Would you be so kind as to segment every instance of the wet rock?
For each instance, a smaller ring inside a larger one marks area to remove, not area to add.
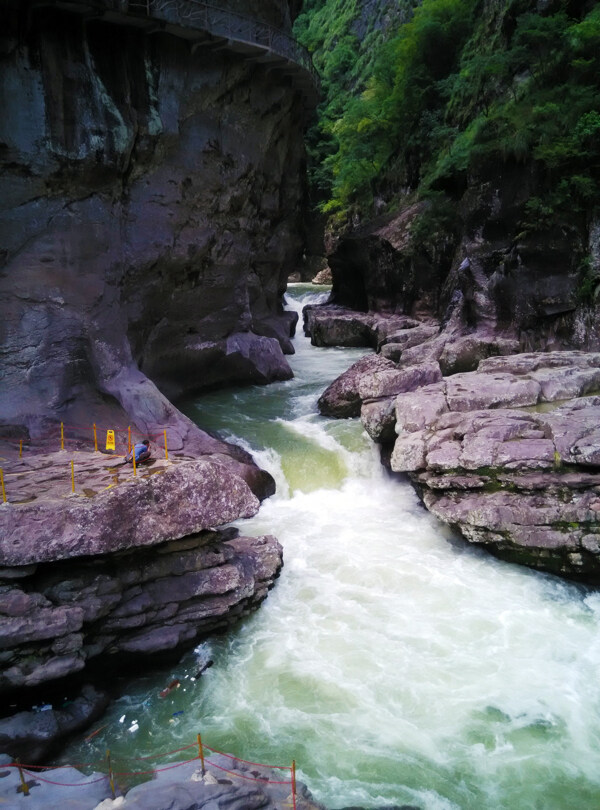
[[[8,718],[0,720],[0,752],[18,758],[27,763],[36,763],[44,760],[48,754],[70,735],[85,728],[102,714],[109,702],[108,695],[87,684],[76,698],[66,702],[61,706],[53,707],[49,705],[38,707],[38,711],[22,711]]]
[[[318,407],[321,414],[341,418],[355,417],[360,415],[361,399],[358,390],[359,382],[364,374],[378,370],[395,370],[397,367],[393,362],[375,354],[369,354],[359,360],[340,376],[324,391],[318,401]]]

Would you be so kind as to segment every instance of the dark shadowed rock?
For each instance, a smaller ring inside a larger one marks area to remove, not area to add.
[[[374,316],[368,313],[363,313],[325,304],[323,305],[309,305],[303,308],[304,326],[305,333],[311,337],[311,343],[316,346],[376,347],[376,337],[374,329]]]
[[[101,658],[104,667],[116,667],[128,657],[153,656],[182,649],[212,631],[229,627],[260,604],[273,584],[282,566],[282,549],[275,538],[268,536],[255,538],[241,537],[233,530],[225,532],[205,532],[144,549],[138,548],[82,558],[40,563],[35,574],[16,583],[0,583],[0,653],[4,664],[0,679],[0,692],[22,690],[73,675]]]
[[[97,690],[93,686],[85,685],[79,696],[60,707],[52,707],[46,706],[44,710],[19,712],[11,717],[0,720],[0,752],[19,758],[24,762],[33,763],[44,761],[48,753],[55,749],[58,744],[70,735],[87,727],[102,714],[109,702],[108,695]]]
[[[282,299],[289,270],[299,264],[302,251],[301,207],[304,196],[303,97],[286,77],[227,49],[191,48],[185,22],[164,33],[159,22],[151,35],[139,14],[104,13],[107,3],[84,4],[35,3],[8,0],[1,7],[4,86],[20,90],[6,94],[0,126],[2,168],[0,316],[3,379],[0,388],[0,425],[20,426],[28,436],[40,437],[48,419],[73,424],[136,425],[141,432],[152,426],[173,433],[172,449],[187,443],[191,428],[158,393],[173,397],[234,382],[262,383],[292,376],[284,352],[290,352],[294,315],[284,312]],[[237,10],[290,30],[292,17],[287,2],[258,2],[234,4]]]

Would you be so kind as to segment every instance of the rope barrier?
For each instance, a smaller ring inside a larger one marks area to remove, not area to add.
[[[283,781],[230,770],[210,761],[210,766],[237,778],[266,784],[283,785],[292,785],[293,806],[296,806],[296,788],[295,784],[296,768],[294,759],[291,766],[281,765],[269,765],[245,760],[215,749],[202,743],[200,734],[196,742],[171,751],[139,757],[121,757],[126,760],[140,761],[173,755],[192,748],[199,747],[199,754],[192,758],[161,767],[140,771],[116,771],[113,766],[110,750],[107,750],[105,759],[94,762],[60,765],[55,766],[43,765],[26,765],[17,760],[5,766],[18,769],[23,787],[24,792],[28,789],[23,777],[24,773],[41,782],[61,787],[84,787],[109,779],[114,798],[114,777],[136,777],[150,775],[172,770],[182,766],[201,761],[203,775],[205,771],[203,749],[205,748],[211,752],[248,765],[252,765],[261,768],[287,770],[291,771],[291,779]],[[109,772],[86,782],[66,783],[50,779],[40,774],[39,770],[55,770],[84,767],[95,767],[99,765],[105,765]]]
[[[268,765],[245,760],[223,752],[218,751],[205,744],[204,743],[204,747],[213,752],[220,754],[224,756],[249,765],[254,765],[258,767],[267,767],[275,769],[289,769],[291,766],[283,765]]]
[[[28,769],[22,766],[25,773],[27,773],[35,779],[53,785],[63,787],[86,787],[104,780],[108,778],[106,774],[96,779],[83,783],[82,782],[76,783],[64,783],[58,782],[44,778],[40,774],[30,773]],[[12,765],[7,766],[12,768]]]
[[[235,771],[231,771],[218,765],[215,763],[211,763],[211,766],[231,775],[250,781],[253,781],[271,784],[290,784],[290,780],[282,781],[278,781],[272,780],[251,776],[247,776],[239,772]]]

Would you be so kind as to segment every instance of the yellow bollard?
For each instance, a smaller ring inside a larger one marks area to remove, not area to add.
[[[107,761],[108,765],[108,769],[109,783],[111,788],[113,801],[115,799],[115,795],[114,780],[112,769],[110,753],[110,749],[107,749],[106,754]]]
[[[6,494],[5,490],[3,472],[2,468],[0,468],[0,483],[2,491],[3,501],[5,504],[7,501]]]
[[[167,438],[167,433],[165,428],[164,433],[165,455],[166,460],[168,461],[168,457]]]
[[[19,759],[16,759],[15,762],[18,766],[19,774],[21,782],[21,788],[19,788],[25,796],[29,796],[29,787],[24,777],[22,769],[20,763]]]
[[[133,448],[132,455],[133,471],[135,477],[137,475],[136,466],[135,448]]]
[[[131,452],[131,428],[129,425],[128,430],[128,447],[127,451],[128,453]]]
[[[94,449],[96,453],[98,451],[97,438],[97,432],[96,423],[93,424],[94,442]]]
[[[62,422],[61,423],[61,450],[64,450],[64,426]]]
[[[292,777],[292,792],[293,806],[294,810],[296,810],[296,765],[295,760],[293,760],[291,769]]]
[[[22,456],[22,446],[23,442],[24,441],[20,440],[20,444],[19,457],[20,459]]]
[[[71,464],[71,471],[72,489],[73,494],[75,491],[74,471],[74,462],[72,459]]]
[[[206,774],[205,773],[205,763],[204,759],[203,748],[200,734],[198,734],[197,737],[199,749],[199,758],[201,759],[202,767],[202,775]]]

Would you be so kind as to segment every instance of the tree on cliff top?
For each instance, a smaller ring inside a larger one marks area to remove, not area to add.
[[[379,208],[398,205],[399,197],[442,191],[451,196],[461,193],[470,174],[489,161],[535,163],[540,176],[539,195],[529,200],[526,227],[537,227],[542,217],[551,217],[559,207],[585,212],[600,204],[600,12],[598,3],[558,0],[547,4],[542,12],[532,0],[424,0],[410,15],[410,6],[404,6],[405,17],[379,33],[378,48],[365,51],[364,43],[351,40],[352,27],[359,15],[359,0],[307,0],[296,33],[314,52],[315,60],[325,77],[325,97],[318,122],[310,134],[309,148],[313,164],[312,180],[320,195],[320,206],[340,228],[354,216],[369,217]],[[359,56],[349,68],[354,51]]]

